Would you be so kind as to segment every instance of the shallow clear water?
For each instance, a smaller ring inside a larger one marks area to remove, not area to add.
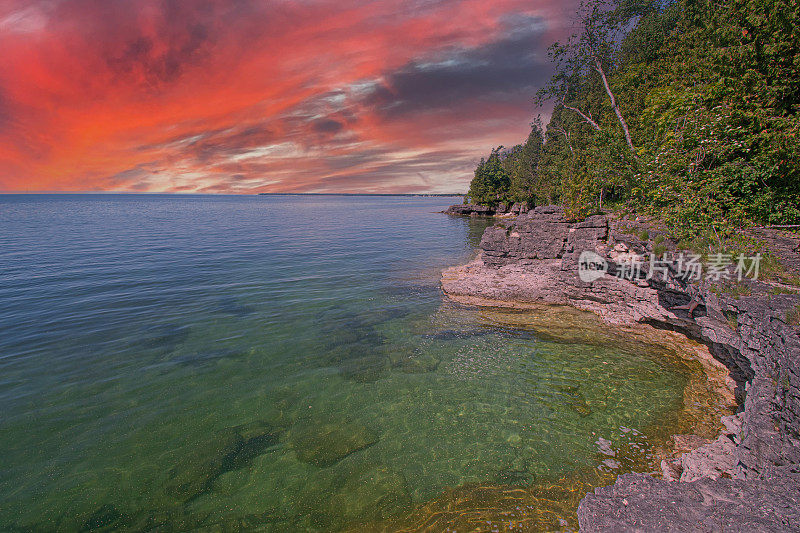
[[[567,342],[512,325],[502,311],[468,309],[445,301],[438,288],[440,269],[468,261],[487,222],[438,214],[452,198],[281,196],[77,196],[0,196],[0,528],[166,530],[259,528],[270,530],[365,528],[394,523],[453,491],[473,486],[522,487],[636,467],[660,434],[682,407],[688,371],[651,351],[625,345]],[[603,438],[617,445],[626,439],[628,455],[619,454],[610,462]]]

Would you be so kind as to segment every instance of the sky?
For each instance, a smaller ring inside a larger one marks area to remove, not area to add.
[[[549,111],[535,107],[533,96],[552,74],[545,49],[570,32],[575,2],[560,0],[342,0],[321,2],[301,0],[0,0],[0,192],[95,191],[215,193],[304,192],[394,193],[465,192],[477,161],[497,145],[511,146],[524,141],[535,115]]]

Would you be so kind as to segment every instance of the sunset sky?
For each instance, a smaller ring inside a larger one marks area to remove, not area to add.
[[[569,32],[575,3],[556,0],[289,1],[285,0],[0,0],[0,191],[97,191],[238,193],[279,192],[465,192],[477,160],[495,145],[512,145],[523,141],[537,112],[532,96],[550,75],[546,47]]]

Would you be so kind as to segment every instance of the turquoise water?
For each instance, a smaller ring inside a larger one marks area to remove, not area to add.
[[[621,468],[604,453],[601,438],[616,444],[635,435],[644,454],[655,431],[681,408],[687,372],[648,350],[559,340],[509,324],[503,312],[469,309],[445,301],[438,287],[440,269],[470,260],[487,222],[438,214],[452,198],[285,196],[247,197],[205,196],[79,195],[75,196],[0,196],[0,529],[64,530],[311,530],[366,529],[400,519],[448,491],[473,484],[525,487],[586,471]]]

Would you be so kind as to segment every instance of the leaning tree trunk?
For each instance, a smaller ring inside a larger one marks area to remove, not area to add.
[[[599,59],[595,56],[594,60],[596,68],[601,77],[615,113],[617,116],[624,132],[627,143],[631,151],[636,152],[632,142],[628,126],[622,115],[613,93],[610,88],[609,84]]]

